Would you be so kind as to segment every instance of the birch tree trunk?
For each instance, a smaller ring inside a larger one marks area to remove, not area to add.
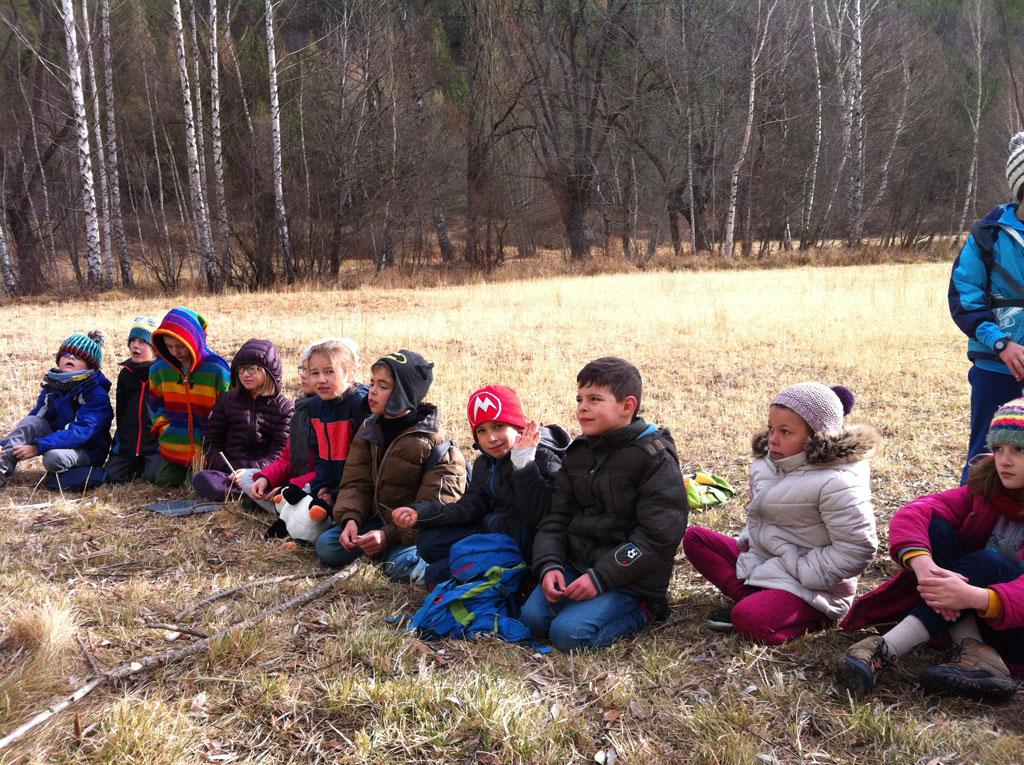
[[[852,0],[850,70],[851,119],[850,172],[850,233],[847,247],[859,247],[862,243],[865,220],[864,209],[864,170],[865,166],[864,149],[862,52],[863,34],[863,20],[861,0]]]
[[[295,276],[289,237],[287,213],[285,207],[283,187],[283,170],[277,71],[273,23],[273,6],[271,0],[265,0],[266,27],[270,97],[273,165],[276,218],[279,237],[282,249],[282,259],[287,284],[294,283]]]
[[[88,9],[88,0],[81,0],[83,22],[82,27],[83,41],[88,64],[88,77],[93,109],[93,131],[95,136],[97,167],[99,179],[99,205],[102,239],[104,287],[113,287],[113,257],[111,239],[108,180],[106,173],[106,161],[102,129],[101,107],[95,69],[95,58],[92,44],[90,23]]]
[[[4,215],[0,212],[0,270],[5,288],[9,294],[14,295],[18,293],[18,284],[12,258],[8,249],[5,228]],[[5,205],[0,201],[0,211],[5,210]]]
[[[172,9],[173,21],[175,26],[178,67],[182,95],[190,180],[190,190],[194,211],[194,217],[202,267],[209,289],[215,291],[221,288],[221,277],[220,270],[212,249],[210,224],[203,192],[203,179],[200,167],[185,48],[185,39],[182,18],[180,0],[173,0]]]
[[[824,105],[822,76],[817,41],[817,33],[815,17],[815,4],[818,0],[808,0],[808,6],[810,39],[816,91],[816,105],[814,143],[811,164],[807,172],[803,209],[801,218],[800,249],[804,250],[813,245],[810,234],[812,230],[811,221],[814,209],[823,135],[823,115]]]
[[[224,177],[220,108],[218,12],[217,0],[210,0],[209,16],[210,34],[210,69],[212,154],[214,170],[214,184],[216,207],[216,219],[221,251],[221,272],[225,282],[230,282],[231,274],[230,239]]]
[[[109,215],[113,233],[113,246],[119,263],[122,285],[127,288],[135,287],[131,258],[128,251],[120,192],[120,183],[118,157],[118,144],[114,98],[112,59],[109,16],[109,0],[100,0],[101,32],[104,61],[108,151],[107,175],[109,180],[110,204]]]
[[[758,0],[757,13],[751,51],[750,74],[746,122],[740,148],[732,168],[730,181],[729,202],[726,219],[723,250],[725,257],[730,258],[734,257],[734,237],[738,196],[740,171],[746,159],[751,139],[755,114],[757,82],[760,76],[759,68],[760,60],[766,44],[771,18],[778,4],[778,0],[772,0],[762,24],[762,1]]]
[[[103,280],[102,259],[93,172],[89,139],[88,119],[85,105],[74,8],[71,0],[61,0],[68,59],[67,71],[76,127],[81,201],[84,213],[85,223],[88,280],[91,286],[100,286]]]
[[[977,177],[980,136],[980,124],[983,108],[983,57],[985,44],[981,0],[972,0],[968,11],[969,15],[968,20],[973,47],[975,75],[975,98],[973,111],[968,114],[972,131],[972,148],[967,187],[954,245],[955,250],[959,248],[962,237],[966,229],[968,218],[972,216],[977,190]]]
[[[883,199],[888,189],[890,170],[899,142],[906,130],[909,102],[912,83],[910,63],[902,47],[901,48],[902,94],[901,103],[888,152],[882,164],[879,174],[879,181],[875,184],[876,192],[871,202],[868,206],[864,218],[868,217]]]

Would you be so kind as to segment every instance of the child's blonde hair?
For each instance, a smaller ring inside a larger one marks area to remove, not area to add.
[[[350,338],[344,337],[330,337],[315,342],[300,356],[300,364],[306,364],[313,355],[323,355],[330,359],[332,365],[343,370],[352,381],[353,387],[357,380],[357,372],[359,364],[358,344]]]

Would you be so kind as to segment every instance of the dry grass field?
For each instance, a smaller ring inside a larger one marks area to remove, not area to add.
[[[832,684],[830,662],[853,638],[834,629],[771,649],[705,630],[702,620],[720,601],[679,555],[668,620],[632,640],[586,655],[539,654],[490,640],[425,645],[392,629],[384,618],[414,610],[423,594],[388,582],[366,564],[313,603],[221,639],[196,657],[96,692],[0,754],[0,763],[447,763],[1011,763],[1024,761],[1021,696],[1003,708],[920,696],[913,679],[934,654],[909,656],[868,701],[852,702]],[[964,341],[948,317],[945,300],[947,264],[686,273],[651,272],[411,290],[372,288],[331,293],[301,291],[188,300],[209,319],[210,344],[226,357],[248,337],[270,337],[281,347],[293,390],[298,349],[318,336],[347,333],[363,347],[363,374],[376,356],[404,345],[435,361],[434,400],[459,445],[469,446],[464,406],[468,392],[496,381],[518,388],[528,413],[574,430],[575,373],[590,358],[614,353],[632,359],[644,373],[646,417],[673,430],[685,470],[700,467],[722,474],[745,491],[750,436],[765,421],[767,400],[780,386],[808,379],[848,385],[860,398],[853,419],[875,423],[886,439],[872,471],[882,541],[893,510],[919,494],[955,486],[966,441],[968,402]],[[83,645],[103,669],[197,640],[145,625],[166,622],[214,591],[281,574],[318,573],[312,552],[291,552],[262,536],[266,521],[232,505],[207,515],[171,520],[140,508],[163,494],[142,484],[65,497],[35,487],[42,470],[35,462],[0,493],[0,736],[92,677]],[[108,334],[105,369],[112,379],[132,317],[172,307],[158,299],[110,295],[93,300],[10,303],[0,305],[0,430],[28,411],[58,343],[72,331],[99,327]],[[207,634],[322,582],[312,578],[252,586],[194,611],[184,625]],[[737,532],[743,521],[743,501],[691,516],[691,522]],[[876,583],[893,568],[880,553],[862,584]]]

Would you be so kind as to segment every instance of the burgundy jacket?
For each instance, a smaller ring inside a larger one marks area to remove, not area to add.
[[[985,497],[974,494],[965,486],[916,499],[896,512],[890,524],[889,544],[891,557],[898,562],[900,552],[909,548],[931,549],[928,531],[932,518],[942,518],[951,524],[959,536],[966,553],[985,548],[1000,513]],[[900,621],[920,600],[913,571],[902,568],[893,577],[856,601],[840,625],[845,630],[854,631],[871,625]],[[1010,582],[990,586],[998,594],[1003,606],[1002,616],[989,621],[991,627],[998,630],[1024,627],[1024,575]],[[1024,675],[1024,665],[1009,665],[1014,674]]]
[[[289,426],[294,407],[292,400],[282,394],[282,367],[277,349],[270,340],[252,339],[243,344],[231,362],[231,389],[218,398],[208,420],[204,440],[204,450],[207,468],[227,472],[232,469],[255,468],[260,469],[268,465],[280,456],[288,439]],[[251,363],[262,367],[275,384],[275,395],[254,398],[240,385],[238,369]],[[221,457],[222,451],[230,466]]]

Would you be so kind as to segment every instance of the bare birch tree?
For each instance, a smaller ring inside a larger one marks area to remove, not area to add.
[[[83,42],[87,60],[88,81],[93,110],[93,130],[96,146],[96,164],[99,180],[99,208],[102,242],[104,284],[108,287],[113,287],[113,258],[109,200],[108,178],[106,172],[106,160],[102,130],[101,107],[95,68],[95,59],[92,41],[88,5],[88,0],[81,0]]]
[[[815,85],[815,104],[814,145],[811,162],[806,172],[805,187],[802,210],[799,248],[803,250],[811,246],[812,218],[814,211],[823,137],[824,101],[821,69],[817,39],[818,35],[815,17],[815,5],[818,0],[808,0],[808,21],[812,62]]]
[[[734,237],[739,185],[739,175],[746,158],[750,143],[756,110],[756,97],[758,81],[763,74],[760,68],[764,51],[769,34],[769,26],[779,0],[771,0],[766,12],[762,0],[758,0],[752,39],[746,120],[740,146],[731,171],[727,213],[723,243],[723,254],[728,258],[734,257]]]
[[[110,219],[113,235],[113,245],[119,264],[122,284],[128,289],[134,286],[133,268],[127,245],[120,191],[119,150],[117,133],[114,94],[110,23],[110,0],[100,0],[101,32],[104,61],[107,128],[107,173],[110,196]]]
[[[862,12],[861,0],[851,0],[850,27],[850,41],[851,47],[849,60],[850,74],[850,184],[849,199],[850,219],[850,231],[847,243],[848,247],[858,247],[862,244],[865,219],[864,200],[864,182],[865,160],[864,131],[863,52],[864,16]]]
[[[210,38],[210,79],[211,101],[211,134],[214,175],[214,193],[216,205],[216,219],[221,250],[221,272],[226,283],[231,279],[230,239],[225,185],[220,112],[219,55],[220,44],[218,32],[218,11],[217,0],[210,0],[209,16]]]
[[[971,155],[964,201],[954,244],[954,248],[959,248],[961,239],[966,229],[968,218],[974,214],[975,201],[977,193],[977,183],[981,120],[984,106],[984,54],[985,46],[984,19],[982,11],[982,0],[970,0],[965,9],[973,57],[972,78],[969,87],[974,97],[973,108],[968,109],[968,117],[971,127]]]
[[[77,148],[81,202],[85,219],[85,225],[88,279],[91,285],[100,286],[103,281],[102,254],[100,244],[100,235],[89,138],[88,118],[85,104],[75,16],[72,0],[62,0],[62,10],[68,58],[67,71],[77,137]]]
[[[8,249],[4,220],[4,216],[0,214],[0,270],[5,288],[9,294],[13,295],[18,293],[18,284],[12,258]],[[0,199],[0,211],[5,209],[2,199]]]
[[[267,41],[271,121],[271,130],[276,220],[282,252],[282,260],[287,283],[292,284],[296,278],[289,236],[288,221],[284,198],[283,183],[283,166],[277,69],[273,18],[273,5],[271,0],[265,0],[266,30]]]
[[[206,209],[203,191],[203,178],[200,166],[185,47],[185,38],[181,10],[180,0],[173,0],[172,9],[173,21],[175,28],[180,87],[182,95],[189,169],[190,190],[194,211],[196,234],[198,241],[202,268],[209,289],[216,290],[221,288],[221,276],[219,266],[213,251],[209,217]]]

